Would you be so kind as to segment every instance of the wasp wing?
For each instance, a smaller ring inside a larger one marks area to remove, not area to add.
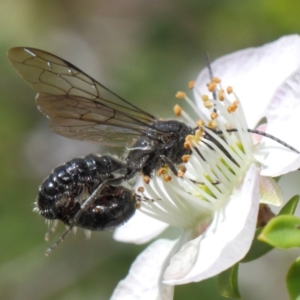
[[[19,47],[10,49],[8,55],[14,67],[24,80],[28,82],[33,88],[37,92],[36,103],[40,111],[50,119],[50,126],[51,130],[63,136],[74,139],[94,141],[111,146],[123,146],[130,142],[151,129],[155,131],[157,130],[152,126],[156,119],[151,115],[128,102],[111,91],[72,64],[52,54],[41,50],[30,48]]]

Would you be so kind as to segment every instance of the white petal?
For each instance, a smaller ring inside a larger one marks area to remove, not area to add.
[[[262,135],[255,134],[251,134],[252,140],[254,145],[256,145],[260,143],[262,141],[263,137]],[[266,132],[267,128],[267,124],[265,123],[262,124],[255,128],[257,130],[262,132]]]
[[[300,165],[300,155],[298,155],[290,151],[291,152],[289,152],[285,150],[281,151],[277,149],[272,149],[268,156],[262,161],[258,159],[257,161],[261,163],[261,170],[260,174],[263,176],[275,177],[280,176],[299,169]]]
[[[128,243],[142,244],[147,242],[157,236],[165,230],[169,225],[164,223],[147,216],[144,214],[137,210],[134,216],[126,223],[122,226],[115,230],[113,236],[115,240]]]
[[[166,270],[164,276],[165,282],[172,284],[178,284],[173,282],[172,283],[172,279],[179,279],[184,278],[185,275],[189,273],[195,264],[197,260],[199,249],[200,244],[203,239],[203,235],[202,235],[190,241],[189,241],[181,248],[179,252],[172,257],[170,264]]]
[[[163,284],[162,281],[161,274],[164,269],[165,261],[168,257],[177,241],[164,240],[162,239],[153,243],[140,254],[132,265],[130,269],[129,273],[125,279],[119,282],[110,300],[159,300],[169,300],[173,299],[174,287],[172,286]]]
[[[220,58],[211,64],[213,75],[219,77],[222,81],[223,87],[232,86],[242,103],[246,116],[249,127],[254,128],[257,123],[265,114],[265,110],[277,87],[292,73],[300,67],[300,37],[296,34],[283,37],[276,41],[257,48],[251,48],[235,52]],[[206,83],[210,80],[206,69],[199,74],[196,85],[201,92],[207,94]],[[198,105],[202,110],[202,101],[196,96]]]
[[[187,243],[182,248],[171,260],[171,262],[164,275],[164,283],[169,284],[181,284],[203,280],[216,275],[230,267],[243,258],[250,248],[255,231],[258,211],[259,197],[259,191],[258,172],[255,166],[252,165],[248,171],[241,187],[231,196],[229,201],[219,214],[215,216],[212,223],[203,235]],[[188,266],[192,266],[192,269],[188,270],[185,265],[180,263],[180,261],[184,262],[188,261]]]
[[[300,126],[300,68],[298,71],[289,76],[285,82],[278,88],[267,109],[266,114],[268,124],[267,129],[267,133],[275,136],[300,151],[300,139],[297,137]],[[263,138],[262,144],[257,150],[268,152],[268,156],[260,162],[263,164],[263,170],[262,174],[265,176],[277,176],[296,170],[300,168],[300,155],[292,151],[272,140],[267,138]]]
[[[285,127],[285,124],[299,124],[299,117],[300,105],[299,101],[300,97],[300,69],[298,69],[291,74],[286,79],[276,90],[274,95],[267,108],[266,115],[268,121],[268,125],[267,129],[269,133],[271,128],[275,125],[279,123],[281,124],[279,125]],[[300,145],[300,142],[297,143]]]

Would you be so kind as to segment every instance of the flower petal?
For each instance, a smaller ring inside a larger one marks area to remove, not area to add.
[[[297,153],[279,144],[274,141],[267,141],[267,138],[264,138],[262,142],[258,146],[255,151],[254,156],[256,160],[261,166],[261,170],[260,174],[263,176],[275,177],[280,176],[299,169],[300,167],[300,154]]]
[[[165,230],[169,225],[164,223],[147,216],[144,214],[137,210],[134,216],[127,223],[115,230],[113,236],[115,240],[128,243],[142,244],[147,242],[157,236]]]
[[[173,256],[164,276],[164,283],[169,284],[182,284],[190,282],[196,282],[214,276],[227,269],[243,258],[249,249],[255,232],[258,211],[259,199],[259,176],[256,167],[252,164],[246,175],[242,185],[230,198],[228,202],[220,212],[215,215],[212,223],[203,235],[185,244],[179,252]],[[188,261],[189,271],[185,264],[188,259],[191,259]]]
[[[300,150],[300,139],[295,137],[295,130],[298,130],[300,123],[300,69],[284,80],[285,81],[276,91],[266,111],[266,117],[268,122],[267,133],[277,137],[281,140],[299,150]],[[267,157],[263,159],[263,170],[261,174],[265,176],[277,176],[296,170],[300,168],[300,155],[270,139],[264,137],[261,147],[257,148],[268,152]]]
[[[132,265],[130,269],[129,273],[125,279],[119,282],[110,300],[142,300],[153,300],[157,299],[164,300],[169,300],[173,299],[174,287],[169,285],[162,284],[161,274],[165,264],[165,261],[168,257],[177,241],[173,241],[160,239],[153,243],[140,254]]]
[[[251,48],[235,52],[231,54],[221,57],[211,64],[213,75],[219,77],[222,81],[223,87],[232,86],[237,95],[242,102],[244,110],[246,113],[247,122],[250,128],[254,128],[258,121],[265,116],[265,110],[277,87],[292,73],[300,67],[300,37],[297,35],[289,35],[257,48]],[[200,74],[197,80],[196,86],[202,93],[207,94],[207,89],[206,84],[210,81],[207,69],[204,69]],[[199,96],[195,93],[198,105],[203,112],[206,112]]]
[[[278,123],[280,123],[280,126],[285,126],[286,122],[293,124],[298,124],[299,120],[300,102],[299,104],[300,90],[300,69],[298,69],[291,74],[286,79],[277,89],[267,108],[266,115],[268,121],[268,125],[267,130],[270,131],[270,129]],[[297,143],[300,145],[300,142]]]
[[[276,177],[299,169],[300,165],[300,156],[293,152],[281,151],[277,149],[273,149],[271,153],[261,162],[261,175],[264,176]]]

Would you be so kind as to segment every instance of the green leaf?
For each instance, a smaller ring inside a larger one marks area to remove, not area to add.
[[[295,247],[300,247],[300,219],[294,216],[288,215],[279,215],[268,222],[268,224],[263,228],[262,232],[258,237],[259,240],[269,244],[275,247],[285,249]]]
[[[244,263],[249,262],[258,258],[262,256],[267,253],[273,249],[273,247],[268,244],[258,240],[257,238],[261,233],[263,229],[264,228],[260,228],[256,230],[255,236],[252,242],[250,249],[246,255],[246,256],[240,261]]]
[[[239,299],[241,299],[241,296],[239,292],[238,285],[238,264],[235,264],[235,265],[228,269],[228,270],[224,271],[218,275],[217,280],[217,284],[219,292],[223,297]]]
[[[298,258],[291,266],[287,274],[286,282],[287,288],[290,298],[290,300],[299,300],[300,298],[300,258]]]
[[[283,215],[285,214],[290,215],[294,215],[294,214],[299,202],[299,195],[295,195],[283,206],[279,213],[279,215]]]
[[[256,231],[251,247],[247,254],[243,259],[241,262],[246,263],[244,262],[249,262],[258,258],[264,255],[273,249],[274,247],[268,244],[257,239],[257,238],[261,233],[263,229],[264,228],[258,228]],[[299,195],[295,195],[297,196],[292,197],[282,208],[279,213],[279,215],[292,215],[294,214],[296,209],[299,202]]]

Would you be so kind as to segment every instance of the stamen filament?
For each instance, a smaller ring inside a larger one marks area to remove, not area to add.
[[[195,122],[195,120],[190,117],[188,113],[186,113],[182,108],[181,115],[191,126],[194,126]]]

